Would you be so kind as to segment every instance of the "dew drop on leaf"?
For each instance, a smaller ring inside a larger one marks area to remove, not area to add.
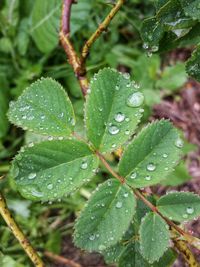
[[[102,251],[106,249],[106,246],[102,245],[98,245],[100,246],[98,247],[100,251]]]
[[[31,173],[28,175],[28,179],[30,179],[30,180],[35,178],[36,177],[36,173]]]
[[[81,169],[85,170],[85,168],[86,170],[88,166],[87,162],[83,161],[85,162],[82,162],[81,167]]]
[[[180,138],[178,138],[175,142],[176,147],[181,148],[183,147],[183,140]]]
[[[53,184],[48,184],[47,187],[49,190],[53,189]]]
[[[194,208],[192,207],[187,207],[186,211],[188,215],[189,214],[193,214],[194,212]]]
[[[116,208],[121,208],[122,206],[122,202],[118,201],[116,204]]]
[[[130,107],[138,107],[142,105],[144,100],[144,95],[140,92],[136,92],[132,94],[128,97],[127,101],[127,105]]]
[[[156,168],[155,164],[151,163],[150,162],[147,166],[147,170],[150,171],[154,171]]]
[[[151,180],[151,176],[149,175],[148,175],[144,178],[148,181]]]
[[[128,73],[124,73],[123,76],[125,79],[130,79],[130,74]]]
[[[115,114],[114,118],[116,122],[123,122],[125,118],[125,115],[120,112],[116,114]]]
[[[137,177],[137,173],[135,172],[133,172],[130,177],[131,179],[135,179]]]
[[[168,154],[164,153],[163,156],[163,158],[167,158],[168,156]]]
[[[128,192],[126,192],[126,194],[125,192],[123,196],[126,198],[128,197]]]
[[[94,241],[95,239],[95,235],[90,235],[89,240]]]
[[[119,128],[117,126],[113,125],[111,125],[111,127],[110,125],[108,129],[110,134],[114,135],[118,133],[119,132]]]

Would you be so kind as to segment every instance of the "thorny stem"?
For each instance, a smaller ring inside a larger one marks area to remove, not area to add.
[[[200,267],[200,265],[197,263],[195,258],[193,254],[189,248],[188,247],[185,241],[183,240],[173,240],[174,245],[179,252],[180,250],[180,252],[183,256],[185,260],[188,264],[189,267]]]
[[[21,245],[33,263],[36,267],[46,267],[37,253],[31,245],[17,224],[12,217],[12,216],[8,208],[5,200],[2,194],[0,192],[0,213],[3,218],[14,235],[18,240]]]
[[[99,26],[97,30],[92,35],[83,47],[81,56],[79,57],[75,50],[73,45],[70,39],[70,20],[72,3],[73,4],[77,2],[73,0],[63,0],[62,17],[61,21],[60,36],[60,40],[63,47],[67,56],[70,65],[71,65],[78,80],[83,94],[84,96],[86,95],[89,84],[86,73],[85,61],[89,53],[89,50],[92,45],[101,34],[102,32],[106,30],[109,24],[113,18],[117,13],[125,1],[126,0],[118,0],[116,4],[108,15],[105,19]]]
[[[106,31],[111,21],[114,17],[125,2],[125,0],[118,0],[117,2],[112,9],[108,15],[104,20],[99,26],[98,28],[86,42],[84,46],[83,47],[81,55],[81,64],[85,65],[85,61],[89,53],[89,51],[94,42],[95,42],[104,31]]]
[[[108,171],[117,179],[123,184],[125,183],[125,179],[114,171],[111,167],[107,162],[103,155],[98,151],[96,151],[96,154],[102,162]]]

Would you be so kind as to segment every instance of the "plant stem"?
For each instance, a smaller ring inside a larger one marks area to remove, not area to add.
[[[185,241],[181,240],[173,240],[173,242],[175,246],[178,250],[183,256],[185,260],[188,264],[189,267],[200,267],[200,266],[196,260],[193,254],[189,248],[188,247]]]
[[[121,7],[125,2],[125,0],[118,0],[117,2],[112,9],[108,15],[104,20],[99,26],[96,31],[92,34],[92,36],[88,39],[83,47],[81,55],[81,64],[84,65],[90,49],[93,44],[99,37],[108,27],[111,21],[117,13]]]
[[[111,167],[107,162],[103,155],[98,151],[96,151],[96,154],[99,158],[106,168],[113,176],[114,177],[117,179],[123,184],[125,183],[125,179],[114,171]]]
[[[48,251],[46,251],[45,250],[44,255],[47,257],[58,263],[66,265],[68,267],[81,267],[81,265],[77,263],[76,263],[73,261],[64,257],[56,255]]]
[[[71,8],[72,4],[77,3],[73,0],[63,0],[62,17],[61,21],[60,34],[60,40],[63,47],[67,56],[69,63],[72,67],[74,71],[76,77],[79,82],[83,95],[86,96],[89,85],[88,79],[87,79],[85,63],[87,57],[89,53],[89,49],[90,49],[92,45],[101,34],[102,32],[106,30],[109,24],[113,18],[117,13],[125,1],[126,0],[118,0],[117,3],[105,19],[99,26],[97,30],[92,35],[83,47],[81,56],[79,57],[75,50],[73,45],[70,39],[70,26]]]
[[[10,229],[14,235],[18,240],[21,245],[31,260],[36,267],[45,267],[45,266],[41,259],[38,255],[37,253],[31,245],[19,227],[12,217],[12,216],[8,208],[5,200],[2,194],[0,192],[0,213]]]

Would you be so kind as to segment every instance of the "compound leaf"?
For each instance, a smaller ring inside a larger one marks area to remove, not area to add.
[[[45,141],[34,145],[32,144],[25,148],[23,148],[15,158],[12,164],[11,174],[18,189],[23,196],[28,199],[39,200],[45,201],[50,200],[57,199],[67,194],[71,193],[78,188],[92,177],[96,168],[98,167],[98,160],[86,144],[80,141],[74,140],[69,140],[59,140]]]
[[[156,214],[151,212],[146,215],[143,220],[140,227],[140,244],[141,252],[144,258],[150,263],[152,263],[156,261],[162,256],[169,246],[170,236],[168,226],[165,222],[160,216]]]
[[[199,216],[200,214],[200,196],[193,194],[195,193],[185,192],[173,192],[163,196],[158,200],[157,205],[158,208],[161,213],[172,220],[179,222],[188,221],[193,219]]]
[[[142,115],[143,109],[140,109],[144,99],[143,94],[137,90],[135,85],[131,82],[128,74],[122,74],[112,69],[106,68],[98,72],[91,81],[90,87],[91,91],[86,100],[86,117],[87,136],[94,146],[102,152],[112,151],[124,143],[133,133]]]
[[[135,212],[136,202],[135,198],[131,190],[126,185],[122,185],[116,180],[110,179],[99,186],[89,201],[87,205],[81,214],[75,226],[75,234],[74,239],[77,246],[90,251],[102,251],[111,246],[115,244],[121,239],[128,228]]]
[[[56,136],[66,136],[70,135],[74,127],[75,121],[73,109],[72,105],[66,93],[60,84],[54,80],[50,78],[44,78],[37,81],[27,88],[17,100],[17,101],[11,103],[8,114],[10,121],[20,127],[26,130],[28,129],[40,134]]]
[[[119,164],[119,173],[127,179],[127,183],[132,186],[137,187],[142,187],[152,185],[157,183],[165,178],[167,174],[171,172],[175,166],[180,156],[180,149],[183,144],[178,134],[178,132],[172,125],[169,121],[165,120],[160,120],[162,121],[157,121],[150,124],[145,128],[135,137],[131,143],[126,149],[123,154]]]

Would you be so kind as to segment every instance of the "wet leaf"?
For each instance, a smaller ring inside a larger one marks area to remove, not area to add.
[[[159,183],[159,182],[165,178],[167,174],[171,172],[176,165],[180,157],[183,142],[180,138],[178,132],[172,125],[169,121],[162,120],[160,121],[156,121],[150,124],[139,133],[125,150],[120,161],[119,166],[119,172],[122,176],[126,178],[128,184],[135,187],[142,187]]]
[[[55,140],[51,141],[46,141],[36,144],[29,144],[29,147],[22,148],[21,150],[12,163],[11,175],[18,189],[23,196],[28,199],[47,201],[61,198],[65,195],[73,192],[81,187],[85,183],[89,181],[98,166],[98,160],[86,144],[80,141],[74,140]]]
[[[15,102],[11,102],[8,114],[8,116],[11,122],[25,130],[30,130],[36,133],[41,134],[55,136],[66,136],[70,135],[73,130],[75,122],[74,113],[72,105],[66,93],[60,84],[54,80],[50,78],[43,78],[34,83],[24,91],[20,97]]]
[[[133,133],[139,122],[144,110],[141,108],[144,100],[143,93],[139,92],[137,86],[133,83],[131,81],[128,73],[124,74],[120,73],[113,69],[105,68],[97,73],[91,81],[90,86],[91,93],[88,94],[86,101],[86,110],[85,114],[87,131],[87,136],[94,146],[102,152],[106,152],[114,150],[125,142]]]
[[[172,220],[179,222],[188,221],[198,217],[200,214],[200,198],[199,196],[189,192],[173,192],[166,195],[165,195],[160,198],[157,203],[157,206],[159,210],[163,215]]]
[[[110,179],[99,186],[96,190],[78,219],[75,226],[75,232],[74,239],[76,246],[91,251],[102,251],[110,247],[118,242],[122,238],[129,226],[135,212],[136,201],[131,189],[124,185],[122,185],[116,180]]]

